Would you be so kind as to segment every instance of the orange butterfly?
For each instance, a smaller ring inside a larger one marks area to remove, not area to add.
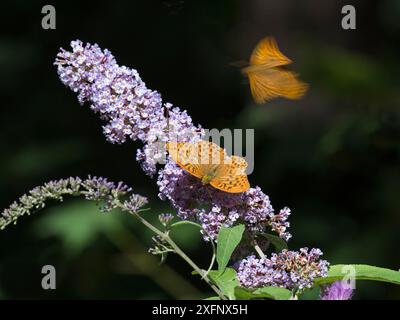
[[[250,65],[242,69],[242,72],[249,77],[250,86],[253,97],[257,103],[262,103],[279,96],[291,99],[299,99],[304,95],[308,87],[308,85],[297,78],[298,75],[282,67],[293,62],[281,53],[274,38],[270,37],[266,37],[260,41],[252,53],[250,60]]]
[[[227,156],[224,149],[220,148],[217,144],[202,140],[194,143],[186,142],[167,142],[167,149],[172,159],[183,169],[194,176],[200,179],[204,185],[209,184],[215,188],[230,193],[240,193],[248,190],[250,186],[245,170],[247,166],[246,159],[236,156]]]

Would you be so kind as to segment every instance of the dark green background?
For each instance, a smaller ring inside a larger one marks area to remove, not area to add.
[[[21,0],[2,3],[0,18],[0,90],[1,94],[0,143],[0,207],[6,207],[24,192],[51,179],[73,176],[100,175],[132,185],[135,191],[150,198],[151,211],[147,215],[152,220],[161,212],[170,211],[169,205],[158,200],[155,182],[144,175],[135,161],[136,144],[132,142],[120,146],[107,143],[102,134],[101,122],[88,108],[79,106],[75,94],[61,84],[52,64],[60,46],[68,49],[70,40],[79,39],[110,49],[120,64],[136,68],[148,86],[161,92],[164,100],[186,109],[196,122],[207,128],[255,128],[256,151],[255,170],[250,179],[252,185],[258,185],[270,196],[275,209],[288,205],[292,210],[290,248],[297,249],[302,246],[321,247],[325,258],[334,263],[362,263],[400,269],[399,239],[400,175],[399,165],[400,143],[399,78],[400,0],[341,1],[333,0],[282,1],[250,0],[242,1],[214,0],[192,1],[76,1],[52,2],[57,11],[57,30],[41,29],[41,9],[47,2]],[[0,233],[0,298],[184,298],[203,297],[209,293],[207,287],[190,274],[190,269],[176,257],[169,257],[165,266],[157,267],[158,259],[146,253],[152,236],[130,217],[117,213],[101,215],[95,206],[79,200],[70,200],[61,205],[52,204],[41,212],[21,220]],[[253,105],[247,82],[231,63],[247,59],[257,41],[267,35],[274,35],[284,53],[295,61],[293,67],[310,86],[307,96],[299,101],[275,100],[265,105]],[[209,246],[202,241],[197,230],[188,228],[176,234],[178,241],[202,267],[206,267],[211,253]],[[400,289],[393,285],[360,281],[355,298],[400,298]],[[57,291],[41,290],[41,266],[51,264],[57,268]],[[344,31],[341,27],[341,7],[346,4],[354,4],[357,11],[357,30]],[[125,242],[131,256],[131,261],[115,247],[111,239]],[[116,227],[122,222],[126,230],[122,232]],[[126,232],[131,232],[133,239],[126,238]]]

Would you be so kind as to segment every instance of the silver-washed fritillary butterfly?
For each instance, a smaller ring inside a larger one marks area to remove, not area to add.
[[[199,178],[204,185],[209,184],[215,188],[230,193],[239,193],[247,191],[250,187],[245,170],[247,166],[247,162],[244,158],[236,156],[228,156],[225,151],[215,143],[202,140],[194,143],[186,142],[167,142],[167,149],[172,159],[183,169],[195,177]]]
[[[274,38],[270,37],[266,37],[260,41],[252,53],[250,60],[250,65],[242,69],[242,72],[248,76],[252,95],[257,103],[263,103],[267,101],[280,96],[290,99],[299,99],[304,95],[308,88],[307,84],[299,80],[297,74],[291,71],[287,70],[283,67],[293,62],[280,51]]]

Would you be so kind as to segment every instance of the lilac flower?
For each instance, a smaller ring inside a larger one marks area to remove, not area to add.
[[[267,225],[272,228],[272,230],[278,233],[280,237],[287,241],[291,238],[291,234],[285,231],[291,225],[286,221],[290,213],[290,209],[286,208],[282,209],[276,216],[273,209],[268,196],[263,193],[259,187],[250,188],[244,195],[241,214],[249,229],[254,232],[264,232]],[[239,212],[240,208],[238,208]]]
[[[148,175],[154,175],[156,171],[156,164],[165,157],[165,147],[163,146],[169,137],[177,141],[189,141],[199,139],[204,134],[202,129],[193,125],[191,118],[186,113],[168,103],[163,104],[159,93],[148,89],[136,70],[118,65],[108,49],[103,51],[97,45],[85,44],[78,40],[71,42],[72,52],[61,50],[57,57],[56,61],[59,77],[64,84],[78,94],[78,99],[81,104],[88,102],[92,105],[89,107],[107,123],[103,127],[103,131],[108,141],[115,143],[124,143],[128,137],[133,140],[141,140],[145,145],[138,153],[137,157]],[[168,116],[164,115],[167,109]]]
[[[284,250],[277,254],[274,252],[270,258],[258,259],[253,255],[242,260],[237,268],[237,274],[241,285],[245,287],[252,288],[267,286],[277,286],[289,289],[296,289],[301,290],[312,287],[314,279],[318,277],[326,277],[329,264],[326,260],[319,260],[322,253],[320,249],[312,249],[308,252],[308,248],[302,248],[298,251],[292,251]]]
[[[148,203],[148,199],[147,198],[137,194],[131,194],[131,195],[123,204],[123,209],[130,212],[137,212],[137,211]]]
[[[222,208],[218,206],[213,206],[209,213],[204,210],[200,211],[198,215],[199,222],[201,223],[202,229],[202,233],[206,241],[215,240],[221,227],[229,227],[233,225],[239,217],[235,211],[231,211],[226,214],[221,212]]]
[[[85,195],[85,199],[92,200],[99,200],[111,196],[115,193],[116,194],[125,194],[131,191],[131,188],[126,185],[122,182],[120,182],[117,184],[108,181],[107,178],[99,177],[94,176],[94,177],[89,176],[87,179],[81,182],[82,186],[87,190],[81,192]]]
[[[19,217],[30,214],[34,211],[44,208],[47,201],[51,200],[62,201],[65,196],[82,196],[89,200],[94,200],[104,203],[102,210],[108,212],[115,208],[119,207],[125,210],[136,212],[140,208],[147,203],[147,199],[139,195],[132,194],[122,207],[120,205],[121,198],[125,196],[133,190],[122,182],[117,183],[109,182],[106,178],[88,176],[88,178],[83,180],[78,177],[72,177],[55,181],[51,181],[33,189],[26,194],[20,197],[20,199],[12,204],[0,214],[0,229],[4,229],[8,225],[16,222]]]
[[[230,226],[236,223],[245,223],[249,233],[264,232],[268,226],[286,241],[292,236],[286,231],[290,224],[286,221],[291,211],[286,208],[275,214],[268,197],[259,187],[253,188],[242,194],[230,194],[202,184],[199,180],[184,171],[166,157],[165,146],[166,141],[183,141],[196,142],[205,135],[201,126],[195,125],[188,114],[169,103],[163,103],[160,94],[147,88],[136,70],[118,65],[112,54],[107,50],[101,50],[98,45],[84,44],[79,40],[71,42],[72,52],[61,49],[55,62],[61,81],[73,91],[78,93],[78,99],[81,104],[88,102],[91,108],[105,123],[103,131],[108,141],[115,143],[123,143],[128,139],[139,140],[144,144],[142,148],[137,150],[137,159],[146,173],[153,177],[157,172],[157,164],[166,161],[165,167],[158,172],[159,197],[170,200],[180,218],[194,220],[202,224],[204,239],[214,240],[221,226]]]
[[[322,291],[322,293],[320,299],[323,300],[349,300],[351,299],[353,294],[353,290],[349,285],[348,283],[341,281],[337,281],[325,287]]]
[[[171,223],[174,217],[172,214],[168,213],[163,213],[158,216],[160,222],[164,227],[168,227]]]

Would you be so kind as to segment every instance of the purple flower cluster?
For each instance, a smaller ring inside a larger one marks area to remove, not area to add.
[[[11,204],[9,208],[4,209],[0,214],[0,231],[8,225],[16,222],[19,217],[30,214],[34,211],[44,208],[48,200],[63,201],[65,196],[82,196],[86,199],[101,202],[103,203],[102,212],[108,212],[118,207],[126,211],[136,212],[148,202],[146,198],[137,194],[131,194],[128,200],[121,203],[121,199],[131,193],[132,189],[122,182],[116,183],[107,180],[106,178],[89,176],[86,180],[78,177],[72,177],[48,182],[43,185],[33,189],[19,198],[19,200]]]
[[[227,193],[216,189],[208,185],[204,185],[196,178],[181,169],[175,164],[170,161],[159,173],[158,184],[160,192],[160,198],[170,200],[180,218],[187,219],[198,220],[201,224],[203,229],[203,233],[206,240],[215,239],[221,226],[227,227],[231,226],[237,221],[245,223],[248,230],[252,233],[264,232],[266,227],[270,226],[272,230],[278,233],[280,237],[287,241],[292,236],[286,230],[289,226],[288,217],[290,214],[290,209],[286,208],[282,209],[279,214],[275,214],[268,196],[263,193],[259,187],[251,188],[246,192],[237,194]],[[203,208],[208,206],[207,210]]]
[[[321,299],[322,300],[349,300],[351,299],[353,294],[353,290],[348,283],[341,281],[337,281],[327,286],[322,290]]]
[[[93,111],[98,114],[107,123],[102,127],[107,140],[113,143],[124,143],[128,137],[133,140],[139,139],[144,143],[144,147],[137,152],[137,158],[141,163],[146,172],[150,175],[156,174],[156,164],[165,159],[165,143],[169,137],[181,141],[189,141],[199,139],[203,133],[202,128],[194,126],[191,119],[186,113],[168,103],[163,104],[159,93],[148,89],[136,70],[118,65],[115,59],[108,50],[101,50],[98,45],[84,44],[78,40],[71,42],[72,52],[62,49],[57,56],[56,63],[60,79],[67,86],[78,94],[78,99],[81,104],[89,102]]]
[[[241,285],[250,288],[256,288],[266,286],[277,286],[289,289],[295,289],[300,290],[312,287],[313,281],[316,277],[326,277],[329,264],[326,260],[319,260],[322,253],[320,249],[314,249],[302,248],[298,251],[292,251],[284,250],[277,254],[273,253],[270,258],[259,259],[254,256],[250,256],[240,261],[237,270],[237,274]]]
[[[92,110],[99,115],[106,123],[102,128],[106,137],[111,143],[123,143],[128,138],[142,141],[145,146],[137,151],[137,159],[141,164],[146,173],[152,176],[157,173],[157,164],[166,159],[165,146],[166,141],[197,141],[205,135],[201,126],[195,126],[186,112],[167,103],[163,103],[160,94],[147,88],[136,70],[118,65],[112,54],[107,50],[101,50],[98,45],[84,44],[80,40],[71,42],[72,52],[61,49],[55,62],[60,78],[64,84],[78,94],[78,99],[81,104],[88,102]],[[244,223],[251,233],[264,232],[268,226],[287,241],[291,236],[286,230],[289,226],[287,219],[291,211],[286,208],[275,214],[268,197],[259,187],[253,188],[242,194],[229,194],[201,184],[199,180],[184,171],[167,158],[167,163],[163,169],[158,172],[158,184],[161,198],[170,200],[181,219],[193,219],[202,225],[204,238],[214,240],[221,226],[230,226],[237,222]]]
[[[174,216],[170,213],[163,213],[158,216],[158,217],[161,224],[165,227],[169,227],[169,226],[174,218]]]

